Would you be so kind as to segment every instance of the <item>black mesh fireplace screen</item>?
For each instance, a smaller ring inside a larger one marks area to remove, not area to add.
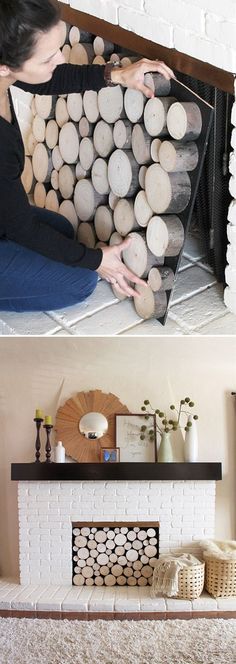
[[[214,107],[214,118],[210,134],[207,150],[193,212],[192,223],[197,225],[203,239],[209,264],[211,265],[218,280],[224,282],[224,272],[226,264],[226,257],[227,237],[226,233],[227,219],[227,212],[230,201],[230,196],[228,188],[229,182],[229,172],[228,168],[229,160],[231,125],[230,120],[233,101],[233,96],[187,75],[177,72],[177,78],[189,87],[203,99]]]

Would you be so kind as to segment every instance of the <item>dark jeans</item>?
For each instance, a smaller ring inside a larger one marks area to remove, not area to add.
[[[88,269],[71,267],[59,262],[54,261],[11,241],[0,240],[0,310],[21,312],[32,311],[47,311],[67,307],[83,301],[93,292],[97,284],[98,274]],[[36,208],[39,220],[45,224],[49,224],[66,236],[73,238],[74,234],[73,228],[69,221],[63,216],[45,209]]]

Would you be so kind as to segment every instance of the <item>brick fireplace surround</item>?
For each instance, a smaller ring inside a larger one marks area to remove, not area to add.
[[[103,470],[101,464],[82,464],[82,466],[99,466],[98,472],[106,474],[106,480],[71,479],[71,473],[87,473],[86,467],[81,471],[81,464],[59,464],[53,464],[55,469],[45,468],[45,464],[12,464],[12,479],[19,480],[18,491],[20,585],[4,579],[0,584],[0,615],[88,619],[104,618],[111,619],[132,619],[149,618],[154,619],[204,617],[236,617],[236,598],[214,599],[204,591],[200,598],[192,601],[160,597],[152,599],[150,595],[150,586],[142,587],[120,586],[106,587],[72,586],[72,522],[101,522],[105,524],[111,522],[160,522],[160,553],[186,551],[200,556],[199,540],[214,537],[216,479],[221,477],[220,464],[162,464],[175,467],[180,479],[170,480],[149,479],[145,480],[107,480],[108,469]],[[207,472],[210,479],[195,479],[204,466],[208,466]],[[197,467],[192,472],[193,479],[181,479],[181,474],[191,472],[187,466]],[[57,481],[55,472],[62,476],[67,471],[67,481]],[[37,480],[38,475],[46,472],[49,478],[45,481]],[[27,473],[35,481],[24,481]],[[122,463],[117,471],[122,472]],[[158,469],[155,473],[166,472]],[[150,467],[154,464],[143,464]]]

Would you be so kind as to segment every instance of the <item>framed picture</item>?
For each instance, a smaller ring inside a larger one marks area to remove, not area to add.
[[[118,447],[114,448],[109,448],[101,447],[101,462],[104,463],[114,463],[119,462],[120,458],[120,451]]]
[[[144,414],[118,414],[116,417],[116,443],[120,449],[120,462],[157,462],[156,447],[156,436],[155,415],[150,415],[147,420]],[[141,427],[146,427],[144,432]],[[152,430],[152,435],[149,434],[150,430]]]

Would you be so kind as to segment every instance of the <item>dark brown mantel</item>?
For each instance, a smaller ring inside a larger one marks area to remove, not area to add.
[[[173,70],[187,74],[224,91],[234,94],[234,76],[233,74],[180,52],[157,44],[141,37],[116,25],[114,25],[78,10],[73,9],[68,5],[62,3],[62,18],[71,25],[75,25],[94,34],[109,40],[118,45],[135,52],[142,57],[146,57],[150,59],[159,59],[165,61]]]
[[[222,479],[222,472],[221,463],[111,463],[40,463],[35,462],[31,463],[13,463],[11,466],[11,479],[18,481],[87,481],[95,480],[99,481],[106,480],[168,480],[172,481],[179,480],[218,480]]]

